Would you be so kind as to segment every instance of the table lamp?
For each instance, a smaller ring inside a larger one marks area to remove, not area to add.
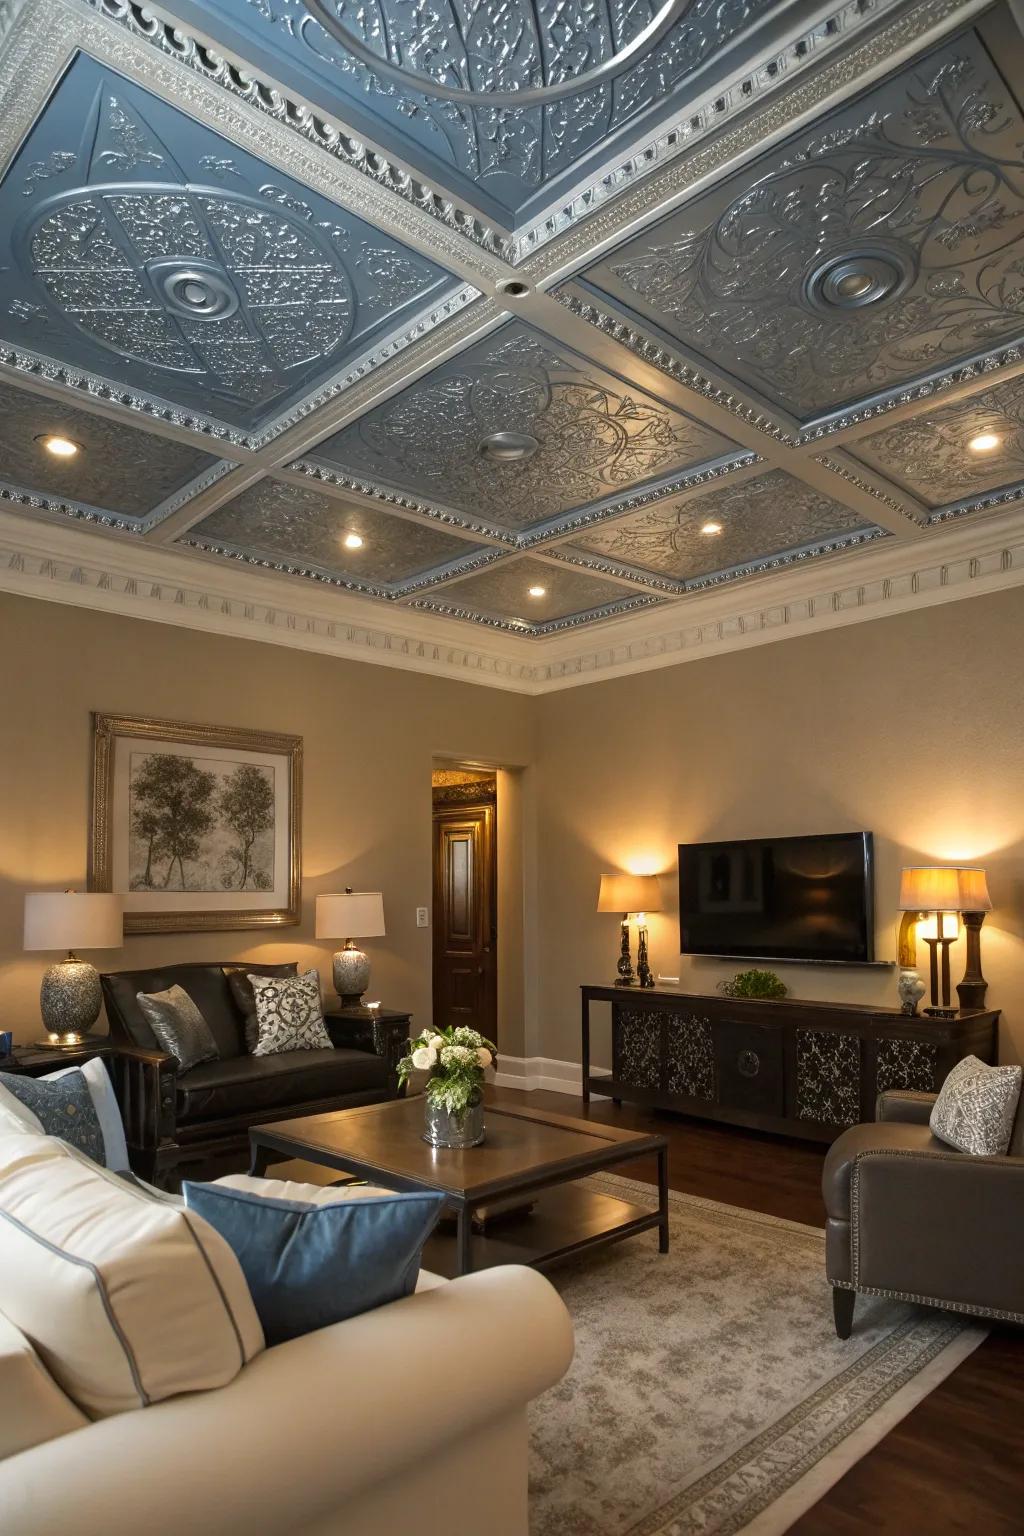
[[[71,890],[60,892],[32,892],[25,896],[23,948],[27,951],[68,950],[66,958],[45,968],[40,991],[40,1012],[49,1037],[43,1044],[63,1048],[78,1047],[99,1016],[102,999],[99,976],[94,966],[78,958],[74,949],[120,949],[123,944],[123,905],[121,896],[108,893],[82,893]]]
[[[954,867],[917,867],[902,869],[899,906],[904,915],[900,931],[900,965],[916,965],[915,923],[917,935],[924,939],[930,950],[930,989],[931,1005],[925,1012],[942,1015],[950,1013],[950,947],[959,935],[959,913],[961,909],[960,870]],[[939,990],[940,963],[941,967],[941,1005]]]
[[[961,911],[966,932],[966,962],[963,980],[956,986],[961,1009],[984,1008],[987,984],[981,970],[980,951],[980,932],[986,913],[992,910],[992,903],[988,890],[985,870],[980,868],[962,868],[957,871]]]
[[[316,896],[315,937],[345,940],[344,947],[333,955],[333,980],[343,1008],[354,1008],[360,1006],[362,995],[369,985],[370,963],[366,954],[356,947],[355,939],[385,935],[383,901],[381,892],[355,892],[347,887],[344,893]]]
[[[618,961],[616,986],[631,986],[638,980],[641,987],[654,987],[654,980],[648,963],[646,913],[661,911],[659,883],[656,875],[602,874],[597,909],[599,913],[618,913],[621,919],[620,952]],[[634,976],[630,955],[629,926],[630,915],[638,921],[638,969]]]

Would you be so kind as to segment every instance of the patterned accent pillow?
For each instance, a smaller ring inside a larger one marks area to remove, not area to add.
[[[959,1062],[948,1074],[931,1112],[929,1123],[932,1133],[940,1140],[965,1153],[982,1156],[1005,1155],[1008,1150],[1022,1083],[1022,1066],[988,1066],[974,1056],[968,1056]]]
[[[163,1050],[176,1058],[182,1073],[206,1061],[218,1059],[219,1053],[213,1034],[194,1001],[180,985],[174,985],[164,991],[154,994],[137,993],[138,1004]]]
[[[253,987],[256,1003],[259,1037],[252,1056],[265,1056],[293,1050],[333,1049],[332,1043],[325,1026],[322,1012],[319,973],[312,969],[296,977],[267,977],[251,973],[249,977]]]
[[[71,1069],[46,1081],[34,1079],[16,1074],[0,1074],[0,1085],[25,1106],[39,1121],[45,1134],[61,1139],[101,1166],[105,1166],[105,1144],[101,1125],[89,1086],[81,1069]]]

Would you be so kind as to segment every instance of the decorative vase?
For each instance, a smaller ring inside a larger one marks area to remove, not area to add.
[[[423,1139],[436,1148],[462,1149],[479,1145],[484,1139],[483,1098],[479,1093],[463,1111],[450,1111],[443,1106],[432,1103],[429,1097],[425,1097],[425,1127]]]
[[[897,982],[897,989],[902,1011],[905,1015],[913,1016],[917,1014],[919,1001],[926,991],[925,983],[916,969],[908,968],[901,968]]]

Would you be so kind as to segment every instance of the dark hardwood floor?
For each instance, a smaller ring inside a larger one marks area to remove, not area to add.
[[[1024,1534],[1024,1454],[1021,1443],[1024,1420],[1024,1330],[994,1326],[987,1340],[791,1528],[792,1536],[850,1536],[870,1530],[885,1536],[945,1536],[969,1532],[976,1536]],[[670,1185],[677,1190],[823,1227],[825,1223],[820,1190],[822,1147],[629,1106],[596,1100],[587,1110],[580,1099],[561,1094],[493,1089],[494,1098],[640,1128],[655,1127],[670,1138]],[[621,1167],[623,1175],[654,1181],[654,1160],[641,1160]]]

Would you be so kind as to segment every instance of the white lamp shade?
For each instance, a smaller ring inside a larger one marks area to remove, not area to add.
[[[52,951],[68,949],[119,949],[123,943],[123,902],[120,896],[108,893],[36,892],[25,895],[24,950],[29,951]]]
[[[315,936],[319,938],[340,939],[385,936],[385,928],[382,893],[378,892],[348,892],[341,894],[318,895],[316,901]]]

